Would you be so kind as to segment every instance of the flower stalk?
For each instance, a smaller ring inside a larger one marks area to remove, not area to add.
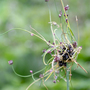
[[[67,70],[66,74],[67,82],[67,90],[69,90],[69,66],[67,62]]]

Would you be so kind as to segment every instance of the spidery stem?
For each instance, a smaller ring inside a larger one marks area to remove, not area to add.
[[[50,8],[49,5],[48,5],[48,9],[49,9],[50,24],[51,23],[51,32],[52,32],[53,40],[55,44],[57,43],[55,43],[55,36],[53,31],[52,20],[51,20],[51,11],[50,11]],[[48,4],[48,3],[47,3]]]

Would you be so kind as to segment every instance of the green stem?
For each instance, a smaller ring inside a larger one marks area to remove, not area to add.
[[[35,79],[32,73],[32,78],[35,82]]]
[[[69,66],[67,62],[67,70],[66,74],[67,82],[67,90],[69,90]]]

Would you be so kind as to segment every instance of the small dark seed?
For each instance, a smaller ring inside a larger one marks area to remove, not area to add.
[[[69,57],[67,53],[66,52],[63,56],[63,60],[67,60]]]
[[[72,57],[72,53],[70,53],[69,56]]]
[[[68,60],[71,61],[71,59]]]
[[[53,83],[56,83],[56,80],[54,80]]]
[[[75,52],[72,52],[72,56],[74,53]]]
[[[65,46],[63,46],[63,50],[66,50]]]
[[[63,53],[60,53],[61,56]]]
[[[63,62],[61,61],[59,61],[59,66],[63,66]]]
[[[70,48],[70,52],[74,51],[73,50],[73,48]]]
[[[58,51],[60,56],[61,55],[64,54],[60,51]]]
[[[66,59],[70,58],[68,57],[70,56],[66,55]]]
[[[63,64],[66,68],[67,64],[67,63],[63,63]]]
[[[73,47],[70,45],[68,45],[69,50],[71,48]]]

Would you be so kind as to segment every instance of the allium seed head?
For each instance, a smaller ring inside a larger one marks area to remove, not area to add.
[[[11,60],[7,62],[10,64],[8,65],[12,65],[13,63],[13,61]]]

